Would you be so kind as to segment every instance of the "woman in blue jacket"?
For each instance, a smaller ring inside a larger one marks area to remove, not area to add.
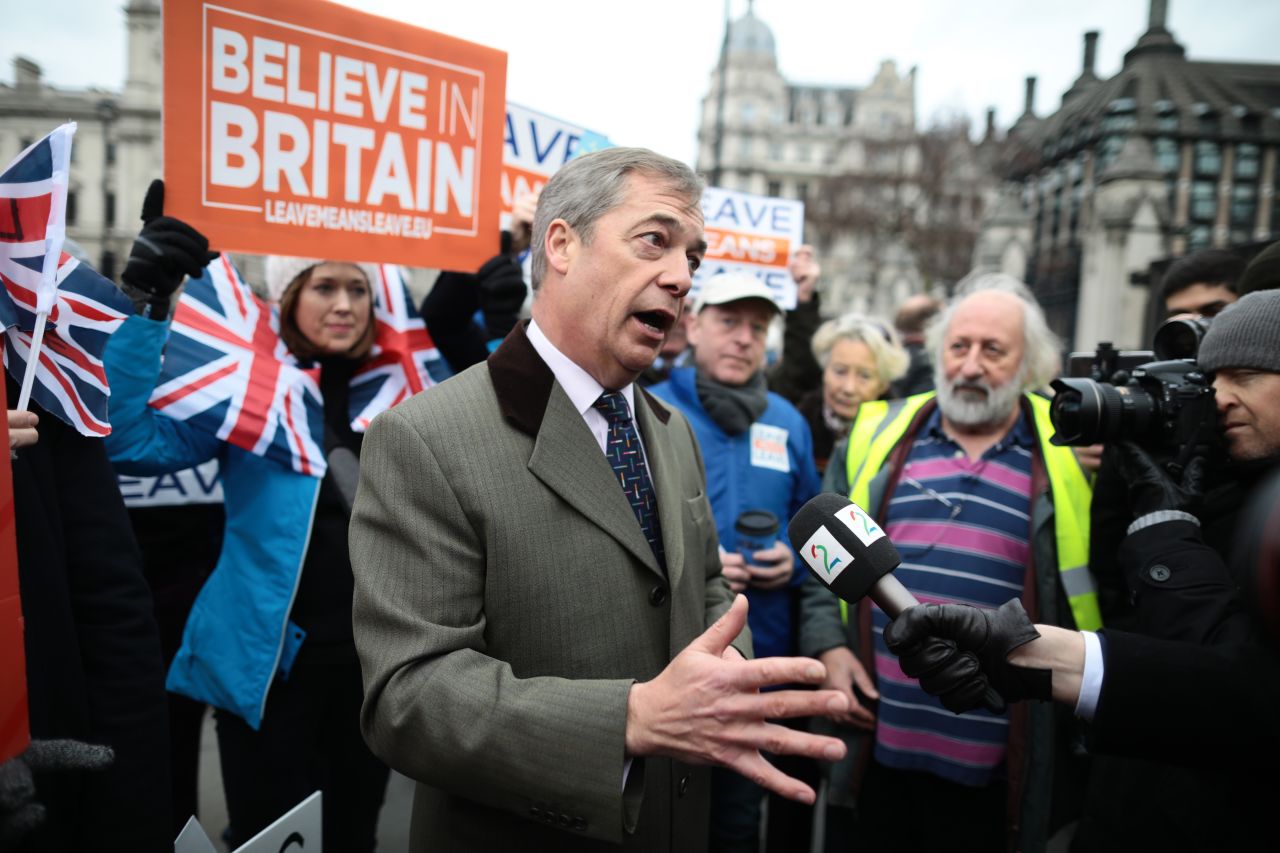
[[[351,429],[347,394],[351,376],[370,353],[374,338],[372,266],[339,261],[269,258],[268,291],[280,309],[281,337],[294,358],[317,365],[324,404],[324,450],[329,462],[323,478],[302,474],[147,407],[161,371],[161,356],[168,334],[171,297],[186,275],[199,276],[211,257],[204,237],[184,223],[162,215],[164,185],[157,180],[149,190],[143,213],[144,224],[122,277],[138,311],[110,338],[104,359],[112,393],[108,452],[120,472],[151,475],[186,468],[216,457],[220,462],[225,497],[226,531],[218,564],[200,593],[187,622],[182,645],[168,674],[168,690],[214,705],[232,848],[238,847],[318,788],[323,791],[323,831],[327,849],[373,851],[377,819],[389,772],[365,746],[357,723],[363,691],[350,623],[353,580],[348,556],[347,529],[362,436]]]

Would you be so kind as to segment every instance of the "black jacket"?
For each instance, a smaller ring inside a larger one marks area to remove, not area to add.
[[[1110,630],[1102,632],[1104,680],[1089,738],[1090,751],[1097,753],[1084,815],[1078,827],[1073,850],[1247,850],[1273,847],[1273,835],[1263,823],[1279,790],[1273,773],[1280,746],[1273,714],[1280,696],[1280,659],[1253,639],[1251,621],[1241,606],[1235,585],[1220,555],[1205,544],[1199,528],[1190,522],[1168,522],[1141,530],[1125,538],[1118,556],[1134,607],[1134,625],[1142,634]]]
[[[67,738],[113,746],[117,756],[111,769],[95,773],[55,773],[36,776],[37,798],[49,809],[45,825],[26,851],[114,851],[172,853],[167,719],[160,645],[149,592],[124,505],[101,441],[84,437],[51,414],[34,407],[40,417],[38,444],[20,449],[12,462],[20,585],[24,618],[30,725],[32,738]],[[16,387],[9,381],[10,400],[16,398]]]

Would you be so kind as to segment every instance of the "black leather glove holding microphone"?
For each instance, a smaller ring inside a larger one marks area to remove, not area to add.
[[[1026,699],[1051,700],[1051,670],[1017,666],[1008,662],[1008,656],[1014,649],[1041,637],[1018,600],[1012,599],[994,611],[958,604],[924,604],[904,610],[884,631],[884,638],[890,650],[897,656],[904,674],[918,679],[925,692],[938,696],[949,710],[960,713],[982,707],[997,713],[1004,711],[1004,703]]]
[[[218,256],[218,252],[210,251],[208,241],[204,235],[181,220],[163,215],[165,187],[162,180],[156,178],[149,187],[142,208],[143,228],[135,240],[122,275],[123,289],[134,302],[136,313],[158,320],[168,319],[171,297],[187,276],[199,277],[205,266]]]

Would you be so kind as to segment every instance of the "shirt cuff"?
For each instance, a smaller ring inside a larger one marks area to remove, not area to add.
[[[1160,510],[1148,513],[1134,520],[1127,529],[1127,534],[1132,534],[1144,528],[1171,521],[1188,521],[1200,527],[1199,518],[1189,513],[1177,510]]]
[[[1103,680],[1104,664],[1100,640],[1096,632],[1082,631],[1085,647],[1085,658],[1080,691],[1075,708],[1075,715],[1087,721],[1091,721],[1095,714]]]

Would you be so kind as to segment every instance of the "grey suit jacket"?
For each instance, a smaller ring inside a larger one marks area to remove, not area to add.
[[[365,437],[349,546],[355,578],[354,626],[364,677],[363,732],[376,754],[418,782],[411,833],[414,851],[518,849],[577,850],[611,849],[700,850],[706,845],[708,773],[664,759],[635,760],[623,791],[627,695],[633,681],[650,679],[724,611],[732,598],[722,576],[700,452],[686,420],[639,391],[635,415],[655,483],[668,570],[663,576],[609,464],[586,425],[518,326],[489,360],[377,417]],[[749,637],[734,644],[749,655]]]

